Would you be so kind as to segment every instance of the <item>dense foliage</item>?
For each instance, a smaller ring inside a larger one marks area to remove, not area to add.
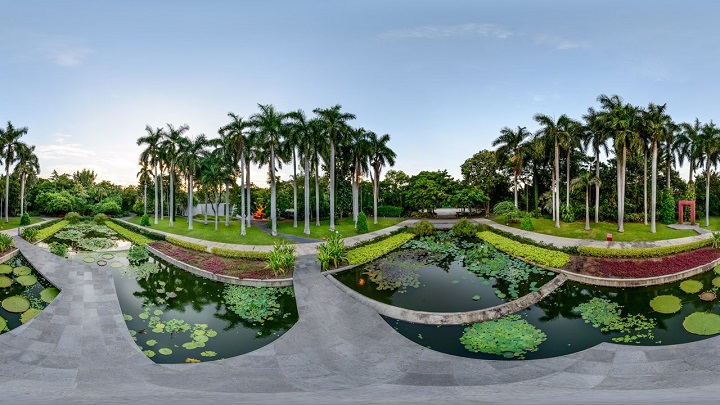
[[[458,236],[468,238],[474,237],[477,232],[477,228],[476,225],[466,218],[462,218],[454,224],[453,223],[452,229],[453,233]]]
[[[483,240],[491,244],[496,248],[513,256],[520,257],[543,266],[558,268],[564,266],[570,259],[566,253],[546,249],[534,246],[529,246],[506,238],[488,231],[478,232],[477,236]]]
[[[332,262],[332,266],[336,268],[347,261],[347,248],[344,243],[344,241],[339,234],[334,234],[327,238],[327,242],[319,244],[317,259],[320,262],[322,270],[327,270]]]
[[[579,255],[609,258],[648,258],[665,256],[695,250],[712,244],[712,239],[707,239],[700,241],[677,245],[649,248],[633,248],[617,249],[601,248],[582,246],[578,248]]]
[[[388,253],[396,249],[409,240],[410,240],[416,236],[410,233],[401,233],[375,243],[356,248],[350,249],[347,253],[347,259],[349,264],[352,265],[359,264],[371,261]]]
[[[276,242],[271,252],[267,256],[266,261],[276,276],[281,276],[286,274],[286,272],[293,269],[295,265],[295,249],[293,246],[286,243],[282,243]]]
[[[275,317],[280,316],[281,306],[279,300],[282,295],[288,295],[294,298],[294,292],[292,287],[282,287],[278,288],[262,287],[254,287],[230,285],[226,285],[223,294],[225,305],[231,310],[247,321],[262,323]]]
[[[540,344],[547,339],[545,333],[530,324],[518,315],[509,315],[500,319],[474,324],[465,329],[460,341],[467,349],[473,352],[479,352],[499,355],[508,358],[515,358],[524,359],[527,353],[537,351]]]
[[[433,224],[426,220],[427,219],[423,219],[416,223],[412,230],[418,237],[422,237],[435,235],[437,231]]]

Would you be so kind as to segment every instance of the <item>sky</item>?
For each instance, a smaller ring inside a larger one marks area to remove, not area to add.
[[[338,105],[358,117],[349,124],[391,137],[390,146],[397,154],[395,169],[413,175],[422,170],[447,170],[454,178],[461,178],[460,165],[479,150],[490,149],[501,128],[523,126],[534,132],[538,128],[532,117],[537,113],[580,119],[600,94],[617,94],[632,105],[664,104],[675,122],[719,120],[720,31],[717,26],[720,3],[711,1],[521,1],[513,0],[427,1],[423,0],[153,1],[22,1],[0,0],[0,126],[8,122],[30,129],[23,141],[36,145],[42,177],[87,168],[96,171],[99,179],[124,185],[137,184],[139,147],[135,140],[145,134],[144,126],[189,125],[189,134],[215,137],[230,111],[246,118],[258,111],[258,104],[272,104],[282,112],[302,109],[311,117],[313,109]],[[266,169],[250,171],[255,184],[265,184]],[[288,179],[288,165],[280,172]]]

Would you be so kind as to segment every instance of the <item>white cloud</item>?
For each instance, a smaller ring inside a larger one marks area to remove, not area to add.
[[[6,54],[4,59],[16,62],[22,62],[28,60],[43,59],[62,67],[75,67],[80,66],[93,51],[86,45],[84,40],[78,38],[66,36],[32,32],[11,32],[0,39],[0,50],[3,50]]]
[[[395,39],[428,39],[458,37],[490,37],[498,39],[505,39],[511,36],[512,32],[493,24],[484,24],[468,23],[470,24],[452,25],[441,25],[417,27],[387,31],[378,35],[380,38]]]
[[[536,43],[541,45],[545,45],[553,47],[559,50],[565,50],[581,48],[585,48],[589,46],[588,43],[575,41],[565,38],[558,36],[546,34],[542,34],[536,38]]]
[[[57,144],[55,145],[38,145],[36,151],[37,156],[42,159],[55,159],[78,158],[88,158],[94,156],[96,153],[90,150],[81,148],[79,144]]]

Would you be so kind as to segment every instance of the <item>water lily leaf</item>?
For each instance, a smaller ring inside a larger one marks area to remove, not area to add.
[[[149,350],[144,350],[143,353],[149,358],[151,358],[155,356],[155,352],[152,350],[147,349]]]
[[[193,358],[186,358],[185,361],[187,363],[200,363],[201,361],[197,359]]]
[[[163,281],[158,281],[158,285],[162,286],[163,287],[167,284]]]
[[[146,341],[146,345],[151,346],[151,347],[156,345],[158,342],[156,340],[152,339]]]
[[[163,289],[156,289],[156,292],[159,294],[164,294],[165,292],[165,290]]]
[[[452,279],[451,284],[458,284],[459,282],[459,280],[453,280]]]
[[[6,288],[11,286],[13,281],[12,280],[10,277],[4,276],[0,276],[0,288]]]
[[[114,261],[110,263],[110,266],[114,268],[120,268],[124,266],[123,263],[116,261]]]
[[[0,317],[0,332],[2,332],[6,327],[7,326],[7,322],[4,318]]]
[[[13,269],[13,273],[17,276],[22,276],[31,274],[32,269],[26,266],[20,266]]]
[[[706,336],[720,333],[720,316],[714,313],[700,312],[695,312],[686,317],[683,322],[683,326],[689,333]]]
[[[164,355],[168,355],[172,354],[172,350],[168,348],[162,348],[158,350],[159,353]]]
[[[20,285],[28,287],[33,285],[37,283],[37,278],[33,275],[24,275],[16,277],[16,280]]]
[[[0,274],[9,274],[13,272],[12,266],[11,266],[7,264],[0,264]]]
[[[481,300],[479,299],[481,298],[480,295],[475,295],[471,298],[475,301]]]
[[[7,298],[2,301],[2,308],[9,312],[16,313],[21,313],[27,311],[30,307],[30,301],[26,298],[22,296],[12,296]]]
[[[45,302],[48,303],[52,302],[57,296],[58,295],[60,291],[56,288],[55,287],[51,287],[45,289],[40,292],[40,299]]]
[[[183,348],[190,350],[197,348],[197,346],[196,342],[187,342],[182,345]]]
[[[143,312],[138,315],[139,318],[144,320],[148,319],[149,315],[148,313]]]
[[[21,318],[20,319],[22,324],[26,323],[32,319],[37,315],[43,311],[39,309],[37,309],[31,308],[21,314]]]
[[[200,343],[204,343],[208,341],[210,339],[205,335],[194,335],[192,338],[195,342]]]
[[[159,309],[157,309],[153,311],[153,314],[157,316],[161,315],[165,312]]]
[[[166,294],[167,298],[173,298],[177,297],[177,294],[173,292],[170,292]]]
[[[206,336],[210,338],[217,336],[217,332],[214,330],[211,329],[206,331]]]
[[[201,351],[201,356],[206,357],[213,357],[217,355],[217,353],[213,351],[203,351],[202,353]]]
[[[651,299],[650,304],[651,308],[657,312],[665,314],[669,314],[677,312],[682,308],[682,300],[676,296],[670,295],[661,295]]]
[[[115,258],[114,257],[114,255],[110,253],[105,253],[104,255],[103,253],[101,257],[104,259],[108,259],[107,260]]]
[[[95,262],[95,258],[92,256],[87,256],[89,257],[86,257],[82,260],[86,263],[91,263]]]
[[[126,321],[132,321],[133,319],[133,317],[131,315],[127,314],[123,314],[123,319]]]
[[[695,280],[685,280],[680,284],[680,288],[685,292],[688,293],[696,293],[702,290],[703,286],[703,283],[699,281]]]

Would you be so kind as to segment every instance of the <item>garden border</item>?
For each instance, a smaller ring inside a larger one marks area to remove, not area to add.
[[[165,261],[193,274],[204,278],[228,284],[257,287],[278,287],[293,286],[293,278],[260,280],[262,279],[244,279],[223,275],[213,273],[188,264],[168,256],[149,245],[146,245],[146,249],[151,253]]]
[[[322,272],[326,277],[343,291],[356,300],[372,308],[379,314],[408,322],[430,325],[461,325],[488,321],[501,318],[507,315],[517,312],[537,303],[560,287],[568,278],[563,274],[559,274],[536,291],[525,295],[517,299],[500,305],[473,311],[457,312],[436,312],[420,311],[388,305],[365,296],[351,289],[333,277],[328,277],[328,272]]]

